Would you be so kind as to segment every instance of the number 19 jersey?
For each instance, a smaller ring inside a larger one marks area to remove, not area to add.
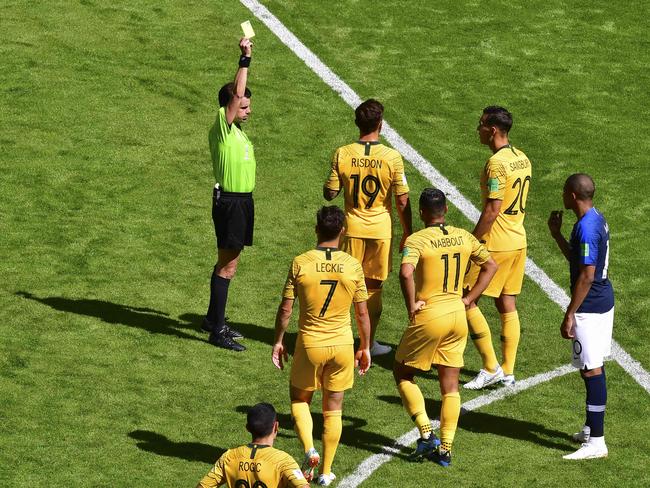
[[[483,203],[488,199],[502,200],[502,206],[488,236],[481,236],[487,243],[488,251],[511,251],[526,248],[527,243],[524,225],[526,203],[531,179],[531,163],[523,152],[509,145],[498,150],[487,162],[481,177],[481,188]]]
[[[352,302],[362,302],[368,299],[362,267],[358,260],[344,252],[333,248],[322,248],[318,247],[294,258],[288,274],[283,293],[283,298],[299,300],[300,309],[298,342],[306,348],[354,344],[351,326],[350,309]]]
[[[373,239],[390,239],[392,235],[391,220],[391,193],[401,195],[409,192],[404,172],[404,164],[401,156],[397,151],[382,144],[378,141],[369,142],[359,141],[337,149],[332,159],[331,170],[326,186],[329,190],[338,191],[343,187],[345,204],[347,235],[351,237]]]
[[[464,305],[461,300],[464,275],[470,260],[477,265],[483,265],[490,257],[488,251],[473,235],[465,230],[441,224],[435,224],[413,234],[406,240],[402,255],[402,264],[412,264],[415,268],[416,301],[421,300],[425,302],[424,309],[432,309],[436,311],[434,317],[443,315],[460,310],[464,310]]]

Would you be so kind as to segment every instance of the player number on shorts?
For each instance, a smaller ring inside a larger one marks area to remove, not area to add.
[[[444,272],[443,289],[443,293],[448,291],[449,264],[449,255],[444,253],[441,257],[444,264]],[[454,291],[458,291],[458,285],[459,287],[461,257],[460,253],[454,253],[452,256],[456,262],[456,266],[454,282]]]
[[[331,301],[333,295],[338,284],[338,280],[321,280],[320,283],[322,285],[329,286],[330,288],[324,303],[319,313],[319,317],[324,317],[327,310]]]
[[[259,480],[257,480],[251,485],[247,480],[243,479],[240,479],[235,482],[234,487],[235,488],[267,488],[266,484]]]
[[[354,208],[359,208],[359,195],[360,189],[369,199],[365,206],[366,210],[372,207],[375,200],[380,191],[380,179],[373,175],[366,175],[360,183],[360,175],[356,174],[350,176],[353,183],[352,194]],[[369,185],[371,181],[373,184]]]
[[[505,214],[512,215],[516,215],[520,212],[525,214],[525,205],[524,200],[526,199],[527,193],[531,178],[530,176],[526,176],[523,180],[523,182],[521,178],[517,178],[513,184],[512,188],[517,188],[517,194],[513,201],[510,205],[504,212]],[[519,207],[520,208],[516,209],[517,203],[519,203]]]

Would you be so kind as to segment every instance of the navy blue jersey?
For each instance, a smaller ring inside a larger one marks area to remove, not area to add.
[[[606,313],[614,306],[613,288],[608,278],[609,250],[609,228],[604,216],[598,212],[595,208],[591,208],[573,227],[570,240],[570,273],[572,292],[580,272],[580,265],[595,266],[594,280],[586,297],[576,312],[580,313]]]

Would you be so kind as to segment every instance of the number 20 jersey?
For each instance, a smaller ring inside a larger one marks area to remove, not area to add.
[[[351,327],[350,309],[352,302],[362,302],[368,299],[362,267],[358,260],[343,251],[331,248],[317,248],[295,257],[289,270],[282,297],[289,299],[298,299],[300,308],[298,344],[306,348],[353,344],[353,337]]]
[[[481,189],[483,204],[487,199],[502,200],[502,206],[488,236],[481,236],[486,242],[489,251],[510,251],[527,248],[526,232],[524,228],[525,210],[531,178],[531,163],[525,154],[520,150],[508,145],[498,150],[487,162],[481,177]]]
[[[351,237],[373,239],[390,239],[392,235],[391,222],[391,194],[401,195],[409,192],[404,172],[404,164],[401,156],[397,151],[378,142],[367,142],[359,141],[336,149],[332,159],[331,172],[325,187],[336,192],[343,188],[345,204],[347,235]]]

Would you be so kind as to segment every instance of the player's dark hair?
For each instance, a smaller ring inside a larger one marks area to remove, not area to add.
[[[446,196],[441,190],[433,188],[425,188],[422,192],[419,198],[419,206],[421,210],[425,210],[430,213],[432,217],[439,217],[444,215],[446,204]]]
[[[277,419],[277,414],[275,409],[270,403],[258,403],[249,409],[247,413],[247,428],[254,438],[261,438],[270,435],[273,431],[274,425]]]
[[[383,118],[384,106],[378,101],[373,99],[369,99],[360,104],[355,110],[355,123],[363,135],[371,133],[377,129]]]
[[[577,199],[585,201],[593,199],[595,192],[595,184],[592,177],[590,175],[582,173],[576,173],[568,177],[565,183],[564,188],[575,194]]]
[[[228,105],[234,96],[235,92],[235,82],[231,82],[224,85],[219,91],[218,96],[219,106],[224,107]],[[250,98],[252,94],[249,88],[247,87],[245,88],[244,97],[246,98]]]
[[[324,240],[331,240],[335,238],[340,234],[345,222],[345,216],[343,212],[339,207],[333,205],[331,206],[324,206],[319,209],[316,215],[317,224],[316,229],[319,239]]]
[[[513,123],[512,114],[505,108],[498,106],[489,106],[483,109],[483,114],[488,115],[484,120],[484,124],[488,126],[493,126],[507,133],[510,131]]]

